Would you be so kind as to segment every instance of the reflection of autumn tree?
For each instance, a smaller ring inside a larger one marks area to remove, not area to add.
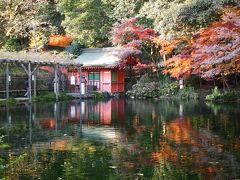
[[[187,167],[183,167],[177,168],[171,163],[168,162],[164,160],[160,160],[158,165],[154,168],[153,180],[157,180],[159,179],[164,180],[168,180],[189,179],[193,179],[198,180],[196,179],[201,179],[196,173],[191,170],[191,165],[190,163]]]
[[[140,117],[140,123],[143,124],[147,124],[151,125],[153,116],[157,116],[159,118],[164,121],[165,120],[170,119],[178,115],[179,102],[166,100],[156,101],[155,102],[150,100],[151,101],[134,100],[132,100],[127,102],[126,109],[127,109],[131,107],[132,111],[130,112],[136,114]]]
[[[115,118],[114,122],[110,128],[111,132],[116,132],[117,136],[112,136],[104,140],[98,137],[103,134],[107,136],[106,131],[109,127],[103,128],[98,127],[89,129],[91,131],[84,131],[85,125],[80,138],[76,132],[79,124],[73,123],[64,126],[66,131],[62,131],[60,121],[58,121],[58,134],[53,123],[53,129],[44,130],[42,129],[37,129],[37,123],[33,121],[33,143],[30,150],[19,159],[16,155],[20,148],[13,146],[10,160],[7,151],[3,157],[11,164],[7,170],[5,176],[10,179],[16,177],[48,179],[57,179],[58,177],[64,179],[87,179],[98,177],[98,179],[136,179],[138,173],[146,179],[157,179],[158,177],[168,179],[214,178],[218,179],[227,178],[237,179],[239,163],[239,153],[240,147],[238,126],[239,112],[239,105],[235,104],[230,106],[225,105],[216,107],[216,114],[213,113],[212,106],[208,107],[203,104],[191,102],[168,101],[129,100],[121,102],[125,104],[124,115]],[[12,121],[12,129],[9,128],[10,138],[15,138],[14,133],[19,135],[18,139],[25,138],[23,142],[18,142],[18,145],[26,145],[28,130],[28,122],[24,120],[15,125],[16,121]],[[51,106],[49,105],[38,111],[40,119],[44,120],[44,113],[51,117]],[[5,122],[5,118],[0,117],[1,126]],[[93,132],[101,132],[99,134],[89,137]],[[115,102],[116,112],[120,106]],[[68,123],[62,118],[62,123]]]
[[[239,164],[234,156],[230,155],[228,151],[229,147],[232,151],[235,148],[229,144],[225,144],[225,141],[215,134],[209,129],[205,128],[197,129],[193,129],[190,118],[178,119],[178,118],[167,124],[164,128],[165,132],[163,141],[160,141],[161,147],[160,151],[157,151],[152,154],[152,158],[156,161],[167,161],[172,163],[178,166],[187,166],[189,163],[193,165],[194,171],[199,172],[202,177],[214,178],[227,177],[232,173],[228,174],[224,171],[227,168],[234,173],[236,172],[235,166]],[[205,123],[207,127],[209,123]]]
[[[108,166],[111,166],[111,151],[107,146],[97,143],[92,143],[84,141],[78,142],[64,141],[60,139],[55,141],[48,150],[42,150],[38,149],[37,151],[23,153],[22,155],[18,155],[10,154],[8,157],[8,164],[9,164],[3,178],[10,179],[19,179],[23,178],[28,179],[28,178],[55,179],[59,178],[68,179],[69,177],[73,179],[86,179],[90,177],[97,177],[100,179],[105,179],[111,177],[117,177],[116,173]]]
[[[79,142],[75,144],[71,147],[72,151],[66,159],[65,158],[63,169],[64,167],[64,172],[63,179],[68,179],[66,178],[70,177],[74,179],[83,179],[91,177],[92,178],[97,177],[97,179],[105,179],[109,177],[113,173],[109,167],[111,165],[110,160],[111,162],[111,150],[106,146],[98,144],[91,143],[83,141],[84,142]]]
[[[212,112],[207,118],[206,115],[200,115],[191,117],[191,126],[195,129],[200,129],[205,128],[212,131],[220,137],[223,138],[224,141],[230,138],[233,140],[236,140],[238,136],[239,138],[240,132],[235,128],[239,126],[238,121],[238,111],[235,110],[240,106],[237,104],[224,104],[224,106],[220,104],[217,104],[208,102],[207,105],[210,109]]]
[[[131,114],[127,114],[131,120],[131,129],[129,133],[133,131],[136,133],[126,136],[121,137],[117,147],[113,149],[113,153],[114,163],[119,167],[118,170],[122,174],[132,174],[132,172],[139,172],[144,174],[144,177],[153,177],[154,163],[151,156],[152,152],[160,150],[161,146],[159,142],[163,137],[163,125],[167,119],[167,117],[175,117],[178,113],[178,105],[174,102],[164,101],[154,103],[151,101],[145,101],[137,100],[135,101],[129,101],[126,107],[128,110],[131,106]],[[124,132],[121,134],[126,134],[129,132]],[[169,115],[167,112],[169,109]]]
[[[4,179],[14,179],[31,178],[33,179],[39,176],[39,171],[41,167],[40,164],[34,163],[34,158],[33,154],[25,153],[24,153],[20,155],[15,155],[10,153],[8,157],[8,166],[4,174]],[[32,163],[29,163],[30,162]]]

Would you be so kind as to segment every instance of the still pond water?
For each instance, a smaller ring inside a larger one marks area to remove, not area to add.
[[[16,107],[0,107],[0,133],[5,136],[3,140],[11,147],[4,149],[0,149],[0,178],[11,179],[112,179],[232,179],[240,179],[240,104],[209,104],[198,102],[160,101],[113,99],[106,101],[99,102],[93,101],[77,101],[46,104],[21,105]]]

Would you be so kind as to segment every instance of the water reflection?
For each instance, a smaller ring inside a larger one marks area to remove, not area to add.
[[[8,179],[16,177],[20,178],[64,179],[135,179],[143,177],[149,179],[235,179],[240,178],[240,143],[239,104],[227,105],[206,104],[199,102],[159,101],[112,99],[106,102],[86,101],[74,101],[67,103],[63,103],[24,105],[16,107],[8,107],[0,109],[0,117],[1,133],[6,135],[5,141],[10,144],[11,148],[6,150],[0,150],[4,163],[9,165],[0,175]]]

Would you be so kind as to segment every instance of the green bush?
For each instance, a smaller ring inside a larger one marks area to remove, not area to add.
[[[133,85],[132,90],[127,91],[127,95],[129,96],[140,97],[145,97],[150,98],[158,96],[158,88],[156,82],[143,83],[139,82],[137,84]]]
[[[0,134],[0,149],[3,149],[11,147],[8,145],[9,144],[4,143],[3,139],[5,136]]]
[[[176,94],[179,88],[178,86],[178,82],[170,82],[168,83],[167,83],[160,85],[158,89],[159,91],[159,95],[163,96],[167,95],[169,95],[167,96],[172,95]]]
[[[73,97],[65,93],[60,93],[59,96],[59,100],[62,101],[66,101],[74,99],[73,98]]]
[[[70,45],[66,48],[66,52],[73,55],[77,57],[78,56],[80,55],[81,51],[81,50],[83,47],[79,42],[75,41],[74,41],[70,44],[72,45]]]
[[[92,92],[93,98],[96,99],[104,99],[105,95],[104,97],[104,93],[95,91],[96,92]]]
[[[56,100],[55,95],[54,93],[46,93],[48,94],[44,94],[39,96],[33,97],[33,101],[36,102],[51,102]]]
[[[11,52],[20,50],[19,45],[18,39],[16,38],[9,38],[6,42],[4,46],[4,47],[6,50]]]
[[[33,101],[36,102],[51,102],[56,101],[56,97],[55,93],[46,93],[48,94],[44,94],[33,98]],[[58,99],[60,101],[65,101],[73,99],[73,97],[68,95],[65,93],[60,93]]]
[[[205,99],[208,101],[216,101],[221,99],[222,95],[221,91],[218,89],[219,88],[215,86],[214,89],[213,89],[211,94],[207,95]]]
[[[133,84],[132,90],[127,91],[127,95],[139,98],[145,98],[166,97],[170,97],[182,99],[197,99],[199,98],[199,94],[197,93],[193,87],[187,87],[183,89],[179,90],[179,86],[178,82],[172,79],[168,76],[164,75],[159,76],[158,79],[151,78],[147,75],[143,75],[140,79],[134,86]]]
[[[177,82],[173,82],[168,76],[162,76],[155,80],[155,81],[147,75],[145,75],[140,78],[140,79],[136,84],[132,86],[132,90],[127,91],[127,95],[139,98],[152,98],[156,97],[169,95],[171,94],[175,94],[178,88],[178,86]]]
[[[14,98],[9,98],[9,99],[1,101],[0,102],[0,106],[7,106],[5,105],[13,106],[17,104],[19,102]]]
[[[198,93],[197,93],[193,87],[185,87],[184,89],[180,89],[177,94],[176,96],[181,99],[198,99],[199,97]]]
[[[240,93],[237,91],[229,91],[221,92],[216,86],[212,91],[212,93],[208,95],[207,95],[205,99],[208,101],[226,101],[224,102],[231,101],[237,101],[239,98]]]
[[[17,100],[14,98],[10,98],[6,100],[6,104],[9,105],[16,105],[17,104]]]
[[[225,101],[234,101],[238,100],[238,98],[240,94],[240,93],[235,91],[231,91],[229,92],[225,92],[222,97],[222,100]]]

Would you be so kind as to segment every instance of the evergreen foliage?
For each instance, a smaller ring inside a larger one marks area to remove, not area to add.
[[[112,5],[106,0],[80,0],[82,1],[76,0],[60,0],[58,5],[62,13],[64,14],[65,18],[62,23],[67,33],[71,34],[82,44],[88,47],[103,47],[109,45],[108,38],[108,34],[113,23],[113,19],[109,16],[112,14]]]
[[[74,41],[67,47],[66,48],[66,52],[71,54],[76,57],[80,55],[81,51],[81,50],[83,47],[84,46],[79,43],[80,42]]]

